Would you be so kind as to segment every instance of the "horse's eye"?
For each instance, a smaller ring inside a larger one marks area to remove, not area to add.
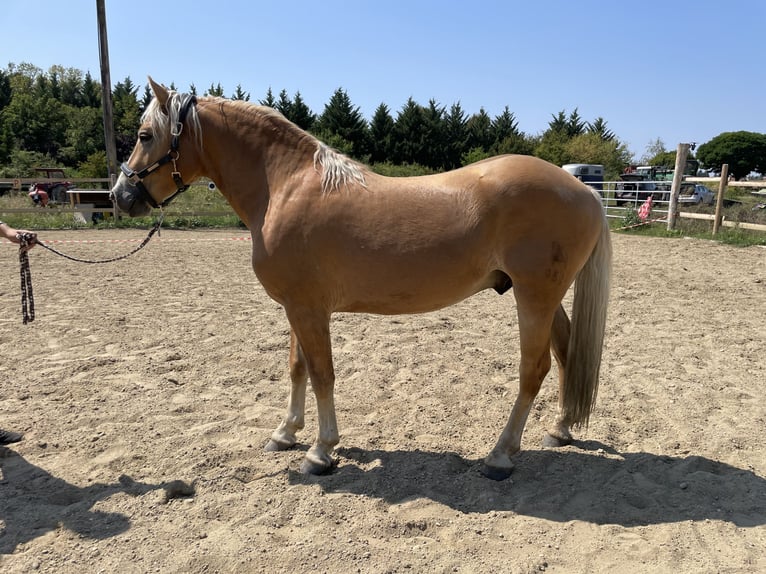
[[[143,132],[139,132],[138,137],[141,142],[146,143],[150,142],[153,138],[153,134],[150,132],[141,131]]]

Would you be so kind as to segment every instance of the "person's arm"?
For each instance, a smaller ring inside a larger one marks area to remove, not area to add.
[[[32,235],[32,240],[30,243],[30,247],[35,244],[36,234],[26,230],[18,230],[11,227],[4,222],[0,221],[0,235],[5,238],[14,243],[20,243],[18,235],[21,234],[28,234]]]

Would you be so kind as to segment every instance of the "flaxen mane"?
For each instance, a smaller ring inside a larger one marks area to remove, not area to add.
[[[342,186],[348,186],[356,183],[366,188],[365,175],[365,167],[317,140],[317,149],[314,155],[314,165],[320,164],[322,171],[322,189],[323,193],[327,193],[337,190]]]
[[[322,175],[322,193],[328,193],[339,190],[343,186],[350,186],[356,184],[366,187],[365,175],[366,167],[328,146],[284,117],[278,110],[265,106],[248,105],[251,111],[275,125],[277,129],[299,141],[305,141],[316,148],[314,155],[314,166]]]
[[[180,94],[174,91],[170,91],[166,109],[162,106],[156,98],[152,99],[142,116],[142,121],[150,123],[157,131],[164,131],[177,124],[181,109],[184,103],[191,96],[186,94]],[[194,134],[196,143],[201,148],[202,146],[201,131],[198,114],[195,106],[190,106],[187,116],[184,122],[184,129],[190,129]]]
[[[265,106],[260,106],[239,101],[216,98],[223,102],[231,103],[250,114],[258,115],[274,124],[282,131],[292,135],[299,140],[307,138],[316,148],[314,155],[314,166],[322,175],[322,193],[328,193],[339,190],[342,186],[360,185],[366,187],[365,175],[366,167],[326,145],[285,118],[278,110]],[[184,102],[191,96],[170,91],[166,110],[154,98],[142,115],[142,120],[150,123],[159,131],[163,131],[178,123],[179,114]],[[200,123],[196,107],[191,105],[184,123],[194,134],[196,142],[201,148],[202,144]]]

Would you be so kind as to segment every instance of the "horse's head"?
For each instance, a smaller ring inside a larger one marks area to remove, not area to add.
[[[197,100],[194,96],[178,94],[153,81],[150,76],[149,82],[155,96],[143,115],[136,144],[129,159],[121,165],[121,174],[112,191],[118,208],[132,216],[147,215],[152,209],[164,206],[178,194],[189,187],[189,183],[200,176],[194,160],[197,156],[197,147],[192,135],[200,130],[195,105]]]

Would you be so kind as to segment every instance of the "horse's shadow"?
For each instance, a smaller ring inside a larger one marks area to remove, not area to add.
[[[134,496],[138,496],[154,490],[165,489],[165,499],[191,494],[191,487],[179,481],[156,484],[138,483],[123,474],[115,484],[96,483],[85,487],[75,486],[28,462],[24,457],[9,449],[0,446],[0,555],[12,553],[19,544],[25,543],[46,533],[63,527],[90,539],[105,539],[128,530],[130,526],[129,518],[121,514],[92,510],[94,504],[117,493],[124,492]]]
[[[619,453],[596,441],[584,441],[562,450],[527,450],[517,455],[511,480],[497,482],[487,479],[480,473],[481,461],[465,459],[457,454],[440,452],[367,450],[348,448],[338,450],[339,466],[329,476],[311,477],[289,470],[289,480],[294,483],[316,483],[328,492],[345,492],[376,497],[395,504],[419,498],[426,498],[463,512],[485,512],[503,510],[559,522],[578,520],[599,524],[619,524],[627,527],[694,520],[714,519],[728,521],[740,527],[766,525],[766,480],[752,472],[699,456],[674,457],[647,453]]]

